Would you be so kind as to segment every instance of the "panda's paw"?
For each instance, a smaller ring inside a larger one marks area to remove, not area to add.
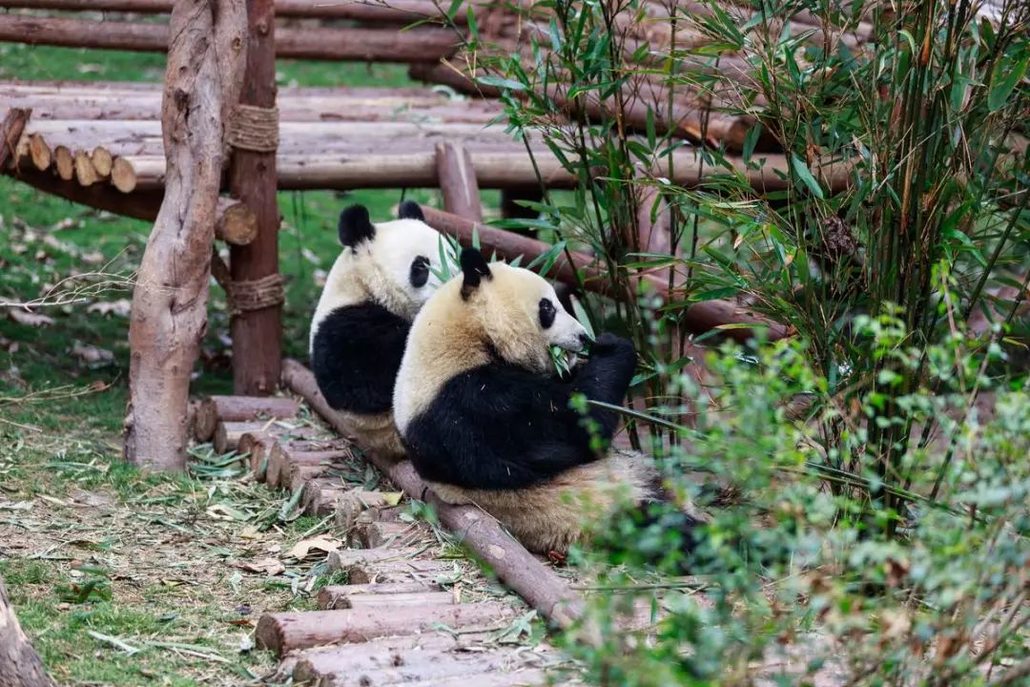
[[[606,357],[616,355],[623,355],[627,353],[634,354],[635,350],[631,341],[625,338],[607,332],[600,335],[597,339],[590,347],[590,353],[591,357]]]

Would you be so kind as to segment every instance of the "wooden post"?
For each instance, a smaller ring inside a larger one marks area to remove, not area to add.
[[[435,159],[445,210],[454,214],[480,223],[483,219],[478,183],[469,153],[461,144],[448,141],[439,143],[435,146]]]
[[[47,674],[38,655],[22,630],[10,602],[2,579],[0,579],[0,687],[49,687],[54,684]]]
[[[131,353],[129,383],[131,408],[125,439],[125,456],[131,463],[161,470],[183,470],[186,456],[189,380],[207,324],[207,302],[211,252],[223,163],[223,129],[225,102],[235,102],[243,71],[246,42],[244,0],[178,0],[171,14],[170,33],[173,37],[169,51],[162,104],[162,127],[167,165],[167,179],[164,197],[144,253],[134,291],[129,337]]]
[[[256,240],[246,246],[230,248],[230,267],[233,284],[234,312],[231,323],[233,346],[234,392],[241,395],[268,395],[277,388],[280,376],[282,287],[278,263],[278,241],[279,215],[276,196],[277,188],[276,161],[277,136],[271,140],[259,141],[247,131],[240,130],[233,143],[235,147],[230,177],[232,194],[250,207],[257,219],[258,234]],[[267,117],[274,117],[276,100],[275,65],[274,4],[272,0],[247,0],[249,44],[245,82],[240,98],[241,112],[245,109],[253,113],[265,112]],[[245,303],[239,298],[241,290],[249,290],[254,295]],[[238,118],[233,126],[241,130],[244,119]]]

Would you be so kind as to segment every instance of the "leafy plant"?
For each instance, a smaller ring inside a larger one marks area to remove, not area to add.
[[[1030,156],[1027,139],[1030,4],[1001,0],[988,16],[978,3],[764,0],[748,3],[543,0],[518,4],[524,14],[519,43],[508,32],[494,45],[472,18],[465,62],[480,86],[499,92],[513,136],[542,142],[577,183],[571,194],[544,194],[536,220],[503,224],[544,230],[565,248],[594,253],[609,282],[608,296],[587,303],[595,326],[632,336],[641,360],[626,418],[634,447],[646,437],[677,496],[714,507],[704,545],[690,558],[714,607],[694,603],[697,584],[650,582],[649,553],[669,550],[661,572],[682,564],[674,531],[629,520],[605,533],[581,565],[599,564],[601,594],[575,648],[600,684],[746,684],[768,668],[773,653],[799,650],[801,670],[783,671],[780,683],[800,681],[831,667],[857,684],[944,684],[1016,681],[1025,669],[1025,579],[1027,556],[1027,321]],[[731,299],[782,325],[791,341],[762,339],[706,357],[698,344],[718,345],[728,327],[690,340],[693,304]],[[641,635],[624,636],[617,622],[660,587],[667,616]],[[667,220],[666,244],[653,251],[646,235],[661,214]],[[686,153],[697,179],[683,186],[675,165]],[[701,491],[688,472],[718,487]]]

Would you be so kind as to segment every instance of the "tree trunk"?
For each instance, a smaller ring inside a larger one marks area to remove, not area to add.
[[[131,422],[126,434],[125,455],[131,463],[161,470],[183,470],[187,439],[187,408],[190,376],[207,322],[207,301],[211,251],[223,161],[223,126],[226,103],[234,103],[242,78],[246,41],[244,0],[199,1],[179,0],[171,15],[171,34],[174,38],[169,51],[162,109],[162,123],[167,163],[167,183],[163,201],[144,254],[134,292],[130,333],[130,388]]]
[[[38,655],[22,630],[10,602],[2,579],[0,579],[0,687],[48,687],[54,684],[47,674]]]
[[[233,247],[230,252],[231,279],[235,283],[248,282],[254,285],[274,280],[279,273],[278,258],[279,215],[277,201],[276,147],[273,143],[270,150],[236,148],[233,153],[230,181],[232,193],[252,210],[257,220],[257,238],[247,246]],[[246,310],[239,309],[232,318],[234,392],[240,395],[269,395],[278,387],[281,358],[281,297],[277,303],[274,297],[249,303]],[[276,107],[274,6],[272,0],[247,0],[249,40],[245,85],[240,98],[240,105],[269,110]]]

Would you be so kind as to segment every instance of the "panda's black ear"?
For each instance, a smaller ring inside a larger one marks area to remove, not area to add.
[[[460,261],[463,273],[462,297],[466,298],[480,285],[482,278],[492,279],[492,275],[487,262],[481,253],[476,248],[464,248],[461,254]]]
[[[398,219],[412,219],[425,222],[425,219],[421,208],[418,203],[409,200],[401,203],[398,209]]]
[[[341,212],[339,220],[338,229],[340,243],[345,247],[353,247],[365,240],[372,240],[375,235],[375,227],[371,222],[367,208],[361,205],[352,205]]]

